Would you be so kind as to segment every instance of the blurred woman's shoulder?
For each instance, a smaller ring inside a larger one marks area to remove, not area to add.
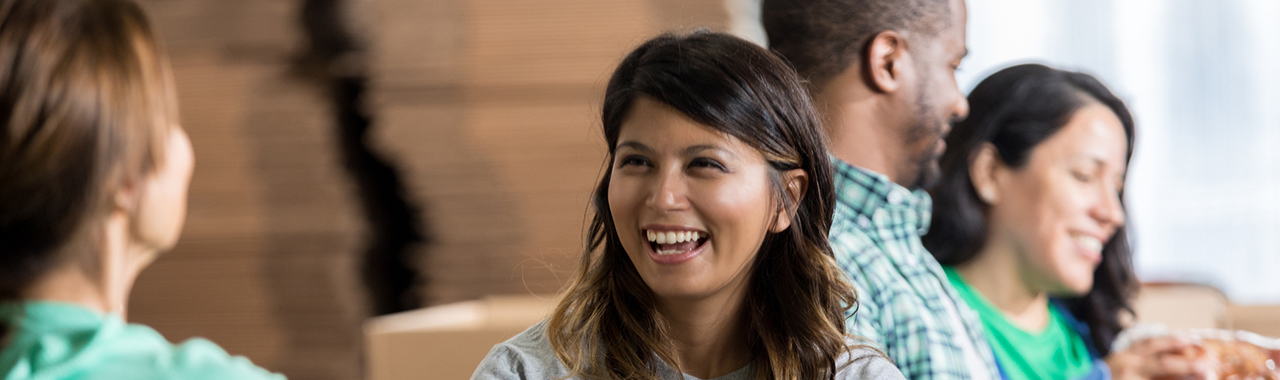
[[[255,366],[246,358],[232,355],[208,340],[195,338],[174,346],[154,329],[143,325],[126,323],[114,314],[101,314],[75,305],[50,302],[28,302],[21,309],[21,314],[6,315],[9,329],[6,345],[0,357],[0,377],[7,380],[104,379],[138,379],[213,380],[217,379],[284,380],[284,376],[272,373]]]

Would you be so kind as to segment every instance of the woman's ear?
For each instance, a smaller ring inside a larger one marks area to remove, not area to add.
[[[904,68],[906,67],[907,51],[907,45],[905,37],[894,31],[883,31],[874,36],[867,49],[865,61],[866,65],[867,84],[877,92],[892,93],[900,88]]]
[[[802,169],[793,169],[786,172],[782,173],[782,184],[784,188],[784,192],[790,202],[791,207],[779,207],[771,232],[778,233],[786,230],[790,225],[800,203],[806,194],[808,182],[808,174]]]
[[[112,213],[122,213],[126,215],[131,215],[137,210],[140,201],[139,190],[136,181],[130,180],[124,180],[119,188],[115,192],[113,196],[113,208]]]
[[[985,143],[973,153],[970,163],[969,170],[970,178],[974,191],[983,202],[990,205],[998,203],[1001,195],[999,189],[998,177],[1000,171],[1004,170],[1004,165],[999,157],[997,149],[990,143]]]

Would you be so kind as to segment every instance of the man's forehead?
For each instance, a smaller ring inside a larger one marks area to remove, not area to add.
[[[936,54],[940,58],[944,58],[949,60],[953,58],[960,58],[966,56],[968,52],[966,35],[963,28],[958,28],[954,25],[949,25],[948,27],[938,31],[932,35],[926,35],[922,36],[923,44],[917,45],[921,48]],[[909,35],[908,39],[913,39]]]
[[[951,12],[950,31],[946,32],[954,37],[955,41],[953,42],[961,53],[967,55],[967,7],[964,0],[950,0]]]
[[[967,6],[965,0],[950,0],[949,3],[953,21],[958,21],[962,23],[967,20]]]
[[[961,57],[966,56],[968,52],[967,43],[967,17],[965,13],[965,4],[963,0],[952,0],[952,19],[946,29],[942,31],[938,37],[945,47],[948,53]]]

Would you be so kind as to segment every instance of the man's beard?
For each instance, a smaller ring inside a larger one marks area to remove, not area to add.
[[[915,189],[926,189],[934,185],[939,180],[941,176],[939,163],[940,155],[937,149],[938,134],[932,134],[924,140],[931,142],[925,149],[920,149],[913,153],[906,164],[910,167],[906,169],[913,173],[914,178],[906,177],[903,182],[913,184],[908,188]]]
[[[906,146],[911,149],[902,169],[903,175],[901,183],[911,184],[910,189],[926,189],[935,184],[941,177],[939,162],[941,154],[937,148],[942,136],[945,127],[943,123],[937,116],[937,107],[929,102],[925,97],[927,87],[922,85],[917,94],[916,108],[912,116],[912,123],[905,131]]]

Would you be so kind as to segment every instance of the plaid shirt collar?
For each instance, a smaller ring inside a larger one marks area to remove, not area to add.
[[[853,212],[852,218],[863,220],[871,220],[876,210],[886,208],[908,210],[908,222],[914,224],[920,235],[926,234],[930,225],[932,213],[932,200],[928,193],[921,189],[912,191],[890,180],[887,176],[849,164],[838,158],[831,156],[835,173],[835,182],[837,202],[848,206]]]
[[[927,231],[931,222],[932,200],[924,190],[911,191],[889,180],[887,176],[854,166],[833,157],[837,202],[831,235],[832,247],[840,267],[850,275],[859,296],[860,310],[848,320],[850,332],[868,337],[879,343],[910,380],[951,380],[999,378],[1000,373],[985,337],[978,316],[967,307],[951,287],[942,268],[923,246],[919,238]]]

